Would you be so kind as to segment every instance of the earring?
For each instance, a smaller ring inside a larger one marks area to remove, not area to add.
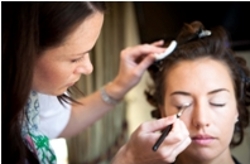
[[[238,116],[235,121],[236,124],[239,120]]]

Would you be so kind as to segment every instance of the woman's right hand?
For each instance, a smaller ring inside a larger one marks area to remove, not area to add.
[[[144,73],[147,69],[155,60],[155,54],[164,52],[167,49],[162,47],[165,41],[161,40],[150,44],[143,44],[137,45],[130,47],[128,47],[122,50],[120,56],[120,64],[118,73],[114,80],[107,85],[106,86],[106,90],[108,94],[109,95],[115,99],[119,100],[123,98],[126,93],[132,88],[139,83],[140,80]]]
[[[152,164],[156,163],[158,164],[162,163],[166,164],[167,163],[171,163],[175,161],[177,156],[192,142],[189,136],[189,133],[184,123],[174,115],[175,116],[171,116],[157,120],[152,121],[141,124],[137,129],[131,136],[130,140],[121,148],[114,159],[113,164]],[[173,128],[169,134],[162,143],[156,152],[153,151],[152,148],[156,141],[157,141],[161,134],[156,132],[163,130],[167,126],[171,124],[173,124]]]

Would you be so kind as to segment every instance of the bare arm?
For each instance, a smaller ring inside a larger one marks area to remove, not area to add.
[[[80,132],[85,129],[91,125],[96,121],[101,118],[109,111],[114,108],[114,105],[105,103],[102,99],[100,93],[100,91],[97,91],[92,94],[86,97],[81,98],[77,100],[79,102],[84,105],[74,104],[72,107],[71,115],[68,123],[66,127],[60,136],[63,137],[70,137]],[[109,83],[109,84],[105,86],[105,91],[106,89],[107,94],[113,97],[119,98],[119,101],[123,97],[126,91],[125,91],[118,86],[114,83]]]

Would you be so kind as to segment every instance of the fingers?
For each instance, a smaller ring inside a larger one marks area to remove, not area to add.
[[[191,144],[191,138],[190,137],[186,137],[183,141],[182,139],[182,142],[178,144],[174,150],[172,152],[173,157],[176,157],[183,151]]]
[[[166,162],[173,163],[176,159],[178,155],[182,152],[190,145],[191,141],[190,137],[187,137],[185,138],[179,142],[175,144],[165,146],[158,150],[161,151],[162,155],[162,156]]]
[[[155,56],[154,55],[150,55],[141,60],[137,67],[136,67],[134,71],[138,73],[136,74],[142,74],[155,60]]]
[[[188,130],[182,120],[176,119],[176,120],[173,125],[173,127],[171,131],[160,146],[158,150],[157,150],[160,155],[166,160],[164,161],[170,162],[170,163],[175,161],[176,157],[183,151],[186,149],[191,142],[191,141]]]
[[[151,43],[151,45],[158,46],[162,46],[164,44],[164,40],[161,40]]]
[[[176,120],[173,125],[173,128],[171,132],[172,133],[176,134],[181,133],[186,136],[189,136],[189,132],[187,128],[186,127],[185,123],[181,120],[180,119],[176,119]]]
[[[140,130],[145,132],[148,133],[159,131],[163,129],[169,125],[175,123],[173,122],[177,119],[175,115],[174,115],[167,117],[152,121],[146,122],[142,124],[141,125],[139,129],[140,129]]]
[[[153,44],[153,45],[148,44],[133,46],[135,47],[129,47],[121,51],[120,62],[120,66],[119,73],[117,77],[121,83],[125,86],[122,88],[128,89],[136,85],[139,81],[143,74],[146,70],[155,60],[155,54],[157,53],[161,53],[165,51],[165,48],[163,48],[155,46],[156,45],[160,45],[162,41],[154,43]]]
[[[167,137],[169,139],[165,139],[164,144],[172,144],[177,143],[177,144],[184,139],[184,138],[189,137],[189,132],[186,127],[184,123],[179,119],[175,119],[177,120],[173,123],[173,127],[172,129]]]
[[[130,47],[123,50],[122,53],[122,57],[125,58],[128,56],[130,56],[135,59],[139,58],[137,57],[147,56],[151,54],[157,53],[161,53],[165,51],[165,48],[161,48],[154,45],[146,44],[142,44],[144,45],[138,45],[134,47]],[[157,43],[155,44],[160,44],[158,43]]]
[[[157,120],[147,122],[142,124],[132,135],[127,145],[127,150],[131,152],[129,153],[136,162],[137,163],[149,164],[154,163],[171,163],[175,161],[177,156],[188,147],[191,142],[188,131],[184,123],[179,119],[177,119],[175,115]],[[153,145],[157,140],[160,137],[160,133],[154,133],[163,129],[170,124],[173,124],[173,128],[169,135],[165,139],[162,144],[156,152],[152,150]],[[137,153],[142,152],[144,153]]]
[[[124,50],[122,56],[123,54],[123,58],[127,58],[130,56],[130,60],[131,58],[137,65],[135,72],[137,72],[137,74],[140,74],[146,70],[155,60],[155,54],[161,53],[165,51],[165,48],[159,47],[165,42],[162,40],[149,44],[140,45],[130,48]],[[128,55],[129,53],[130,55]]]

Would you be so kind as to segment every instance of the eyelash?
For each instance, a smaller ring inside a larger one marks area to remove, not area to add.
[[[177,106],[175,107],[179,110],[181,110],[182,106]]]
[[[224,107],[225,105],[226,104],[221,104],[209,103],[213,106],[218,107]]]
[[[217,107],[223,107],[227,104],[222,104],[210,103],[210,105]],[[175,107],[179,110],[181,110],[182,106],[183,105],[179,106],[177,106]],[[192,105],[191,103],[190,106]]]
[[[182,109],[183,105],[179,105],[181,106],[176,106],[177,109],[180,110]],[[192,104],[191,102],[187,107],[186,105],[186,108],[190,107]]]

